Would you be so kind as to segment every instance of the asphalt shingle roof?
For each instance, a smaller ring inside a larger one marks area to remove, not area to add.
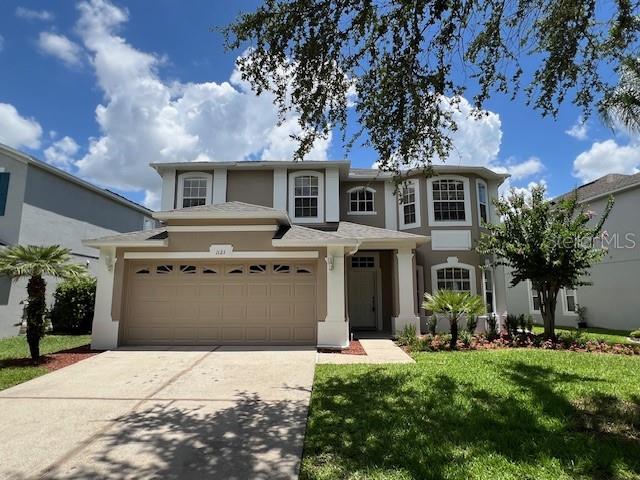
[[[167,238],[167,232],[165,228],[154,228],[156,229],[151,229],[106,236],[88,240],[85,242],[102,242],[109,243],[114,242],[122,243],[143,241],[150,240],[159,240]]]
[[[182,212],[213,212],[238,213],[271,212],[286,215],[286,211],[264,206],[252,204],[236,201],[229,202],[189,207],[174,210],[159,212],[157,213]]]
[[[579,202],[592,198],[601,196],[621,189],[627,187],[631,187],[635,185],[640,186],[640,172],[632,175],[616,174],[608,174],[584,185],[577,188]],[[558,201],[572,194],[575,190],[569,192],[556,198],[554,201]]]

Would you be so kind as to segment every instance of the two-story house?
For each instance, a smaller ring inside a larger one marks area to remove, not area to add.
[[[578,306],[584,306],[587,326],[630,331],[640,327],[640,302],[638,298],[638,279],[640,275],[640,192],[640,173],[630,175],[609,174],[581,186],[555,200],[577,193],[579,202],[594,213],[593,223],[598,221],[606,206],[609,196],[614,196],[615,204],[603,227],[607,234],[594,242],[594,247],[606,249],[604,257],[591,267],[587,281],[592,284],[572,289],[561,289],[556,310],[556,321],[558,325],[575,327],[578,320]],[[507,289],[507,302],[510,312],[517,314],[530,314],[537,323],[542,323],[538,293],[532,289],[531,282],[527,281]],[[511,277],[507,270],[507,281]]]
[[[153,227],[155,223],[150,210],[113,193],[95,186],[70,174],[5,145],[0,144],[0,244],[7,246],[16,244],[29,245],[50,245],[57,244],[70,249],[73,261],[87,265],[91,273],[95,273],[95,265],[98,259],[95,249],[82,245],[82,239],[91,236],[105,235]],[[6,277],[0,277],[0,338],[18,334],[26,296],[26,279],[15,282]],[[49,300],[58,280],[47,279]]]
[[[484,295],[490,311],[505,311],[504,275],[483,268],[486,262],[472,250],[483,220],[496,219],[490,203],[506,176],[481,167],[436,166],[437,176],[428,179],[412,174],[397,196],[392,177],[371,169],[352,169],[349,161],[245,161],[233,162],[152,163],[162,179],[162,209],[153,216],[164,224],[158,229],[89,240],[84,243],[101,250],[92,344],[97,348],[110,348],[125,344],[291,344],[345,347],[353,330],[398,333],[410,324],[420,328],[422,293],[446,288]]]

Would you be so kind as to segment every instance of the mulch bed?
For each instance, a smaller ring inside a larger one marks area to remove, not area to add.
[[[43,366],[49,371],[53,371],[73,364],[102,352],[99,350],[92,350],[89,345],[82,346],[45,355],[42,355],[39,361],[35,362],[30,358],[10,359],[0,361],[0,367],[16,367],[39,366]]]
[[[347,348],[339,350],[331,349],[319,348],[317,352],[321,353],[343,354],[350,355],[368,355],[358,340],[352,340]]]

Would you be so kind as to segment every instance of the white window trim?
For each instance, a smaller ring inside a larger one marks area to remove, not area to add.
[[[324,190],[324,174],[318,171],[304,170],[289,173],[289,184],[288,207],[289,217],[296,223],[324,223],[324,205],[325,201]],[[302,176],[314,176],[318,178],[318,215],[315,217],[295,217],[295,179]]]
[[[420,193],[419,182],[417,179],[406,180],[400,187],[398,194],[400,200],[398,203],[398,215],[399,229],[403,230],[408,229],[421,227]],[[403,195],[403,190],[405,186],[414,189],[415,196],[414,200],[415,206],[415,213],[416,221],[412,223],[404,223],[404,203],[401,202]]]
[[[469,278],[470,282],[471,294],[475,296],[477,291],[476,276],[476,269],[474,265],[460,263],[457,257],[448,257],[446,263],[437,264],[431,267],[431,288],[433,294],[437,293],[437,270],[444,268],[451,268],[451,267],[468,269],[470,273]]]
[[[185,172],[178,175],[178,184],[177,199],[176,208],[179,209],[183,208],[183,189],[185,179],[198,178],[205,178],[207,182],[206,192],[206,196],[205,205],[211,204],[212,194],[212,189],[213,177],[210,173],[202,172]]]
[[[534,314],[540,314],[541,312],[540,310],[536,310],[534,309],[533,300],[533,295],[532,297],[533,289],[532,284],[530,280],[527,280],[527,293],[528,297],[529,313]],[[541,301],[541,299],[538,300]]]
[[[577,316],[577,312],[575,311],[570,311],[568,310],[567,299],[567,289],[562,287],[561,291],[562,303],[563,315],[573,316]],[[574,301],[577,308],[578,303],[578,300],[577,289],[573,288],[575,289],[568,289],[573,291],[574,293]]]
[[[439,175],[427,179],[427,201],[429,218],[428,219],[428,226],[472,226],[472,216],[470,198],[470,191],[469,178],[455,175]],[[433,195],[433,182],[441,180],[457,180],[463,182],[465,211],[465,221],[453,221],[449,220],[445,221],[436,221],[435,217]]]
[[[348,207],[347,214],[355,216],[366,215],[377,215],[376,204],[376,190],[370,187],[358,186],[359,187],[354,187],[347,190],[347,197]],[[351,211],[351,193],[357,191],[367,191],[372,193],[373,197],[373,206],[374,210],[369,212],[370,211]]]
[[[490,206],[491,202],[490,201],[488,186],[486,182],[482,179],[476,179],[476,195],[477,203],[478,225],[481,226],[482,224],[482,219],[480,205],[481,205],[480,198],[480,186],[484,186],[486,194],[486,207],[487,217],[486,222],[489,223],[491,219]]]
[[[486,269],[491,270],[492,304],[492,309],[494,313],[497,312],[496,305],[496,296],[495,291],[496,293],[495,276],[495,270],[491,267],[487,266],[481,271],[482,279],[482,294],[483,300],[486,306],[486,292],[487,294],[486,285]]]

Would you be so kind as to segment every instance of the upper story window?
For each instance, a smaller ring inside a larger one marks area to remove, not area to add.
[[[429,226],[471,226],[469,183],[469,178],[447,175],[449,176],[438,176],[427,180],[428,203],[429,207]]]
[[[211,204],[212,178],[211,174],[199,172],[189,172],[178,175],[178,197],[177,208],[185,208]]]
[[[481,226],[483,222],[488,222],[489,215],[488,192],[487,184],[482,180],[478,179],[477,182],[477,189],[478,211],[479,219]]]
[[[8,196],[9,186],[10,172],[5,172],[3,168],[0,172],[0,216],[5,215],[6,205]]]
[[[300,171],[290,174],[289,180],[289,214],[295,222],[304,223],[320,223],[324,221],[324,177],[322,173],[309,171]]]
[[[420,214],[419,191],[419,185],[416,179],[408,180],[402,185],[400,190],[401,194],[400,201],[399,224],[401,229],[415,228],[420,226]]]
[[[369,214],[371,215],[376,214],[375,209],[375,190],[367,187],[356,187],[348,190],[349,200],[349,205],[348,214]]]

